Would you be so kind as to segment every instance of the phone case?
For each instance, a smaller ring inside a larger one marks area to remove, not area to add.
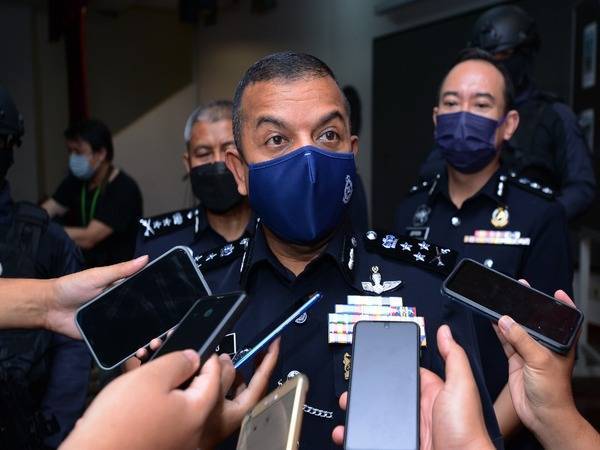
[[[111,370],[118,366],[131,357],[135,355],[135,351],[112,366],[106,366],[100,361],[80,324],[79,316],[83,310],[109,293],[131,278],[142,272],[166,256],[175,251],[183,250],[189,259],[202,283],[204,288],[209,295],[213,294],[211,290],[194,260],[192,250],[186,246],[176,246],[171,249],[152,261],[139,271],[124,280],[120,281],[104,291],[94,298],[78,308],[75,314],[75,324],[88,348],[94,360],[98,366],[104,370]]]
[[[462,265],[467,262],[471,262],[486,269],[500,276],[517,283],[518,281],[496,270],[490,268],[474,260],[467,258],[463,258],[457,265],[452,272],[444,281],[441,288],[441,292],[452,300],[456,301],[477,313],[497,323],[502,315],[463,296],[448,288],[448,285],[460,269]],[[583,320],[583,315],[580,311],[579,318],[574,332],[569,340],[568,344],[564,345],[552,339],[545,336],[526,326],[522,325],[525,330],[536,340],[545,346],[554,351],[561,354],[566,354],[573,345],[576,339]],[[548,298],[554,300],[554,298],[534,288],[522,285],[524,289],[531,290]]]

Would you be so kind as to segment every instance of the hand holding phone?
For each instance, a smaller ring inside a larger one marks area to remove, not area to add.
[[[581,312],[543,293],[470,259],[463,259],[443,283],[442,293],[470,308],[476,312],[497,322],[500,317],[507,315],[522,325],[533,338],[554,351],[565,355],[573,345],[584,318]]]

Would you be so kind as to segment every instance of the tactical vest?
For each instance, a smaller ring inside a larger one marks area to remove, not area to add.
[[[523,104],[518,110],[520,118],[519,125],[515,133],[504,150],[502,158],[504,163],[518,174],[545,185],[549,185],[555,189],[560,186],[561,170],[557,163],[566,156],[557,153],[565,150],[556,141],[555,127],[557,122],[560,118],[552,106],[558,99],[550,94],[540,93]]]
[[[0,448],[33,450],[43,448],[43,438],[57,431],[58,427],[55,418],[47,418],[42,415],[40,408],[41,401],[46,390],[50,372],[49,349],[52,334],[45,330],[15,329],[0,331]],[[49,218],[44,210],[32,204],[23,202],[16,204],[13,220],[7,231],[0,236],[0,276],[6,278],[38,278],[42,275],[36,267],[37,254],[40,242],[48,226]]]

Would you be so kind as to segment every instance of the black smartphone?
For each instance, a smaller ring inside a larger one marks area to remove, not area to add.
[[[281,333],[289,324],[307,311],[322,298],[321,292],[315,292],[297,301],[284,311],[278,318],[265,328],[256,336],[244,345],[240,351],[234,356],[233,361],[234,367],[237,369],[253,358],[257,353],[263,349]]]
[[[443,283],[442,293],[496,322],[504,315],[508,315],[524,327],[532,337],[555,352],[566,354],[574,343],[583,320],[583,315],[580,311],[561,302],[546,294],[520,283],[516,280],[471,259],[463,259]]]
[[[133,355],[140,348],[145,346],[151,340],[162,335],[179,323],[197,299],[210,295],[211,291],[194,261],[192,251],[186,247],[179,246],[170,250],[130,277],[106,290],[88,303],[79,308],[75,317],[76,323],[97,364],[102,368],[108,370],[115,367]]]
[[[233,327],[246,306],[246,294],[242,292],[234,292],[226,294],[211,296],[199,299],[193,306],[156,352],[152,355],[151,359],[155,359],[167,353],[191,348],[197,350],[203,364],[211,354],[216,352],[217,347],[224,337]]]
[[[411,322],[395,322],[361,321],[354,324],[350,382],[348,396],[344,442],[344,449],[349,450],[368,450],[375,449],[398,450],[419,450],[419,418],[420,384],[419,369],[420,332],[418,324]]]

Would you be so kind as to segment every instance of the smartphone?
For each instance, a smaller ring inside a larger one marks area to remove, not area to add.
[[[293,450],[298,449],[303,415],[303,409],[308,388],[308,380],[305,375],[299,374],[279,387],[258,403],[251,412],[246,415],[242,423],[236,450]]]
[[[257,353],[263,349],[272,341],[284,330],[286,326],[311,308],[317,302],[322,298],[322,294],[318,291],[300,299],[283,312],[279,317],[246,344],[242,348],[235,356],[232,361],[236,369],[240,367],[254,357]]]
[[[108,370],[115,367],[133,355],[138,349],[147,345],[150,340],[160,336],[178,324],[196,300],[211,294],[210,288],[194,262],[192,252],[188,247],[178,246],[170,250],[153,261],[137,273],[106,290],[89,302],[78,309],[75,320],[81,334],[97,364],[103,369]]]
[[[580,311],[557,300],[550,296],[523,284],[499,272],[470,259],[463,259],[443,283],[442,293],[496,322],[502,315],[508,315],[524,327],[532,337],[555,352],[566,354],[574,343],[583,320],[583,315]]]
[[[361,321],[354,324],[353,341],[344,444],[345,450],[419,450],[419,419],[420,385],[419,368],[420,330],[415,322],[389,322]]]
[[[246,294],[242,292],[235,292],[227,294],[206,297],[198,300],[196,302],[157,351],[152,355],[151,360],[171,352],[192,348],[197,350],[203,364],[211,354],[216,352],[217,347],[225,336],[232,328],[246,306]]]

